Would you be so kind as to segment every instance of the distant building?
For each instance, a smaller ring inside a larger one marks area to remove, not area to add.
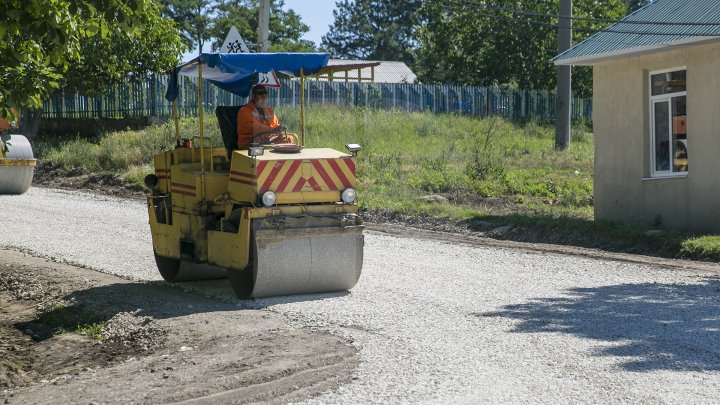
[[[387,83],[416,83],[417,77],[414,73],[404,62],[392,61],[345,60],[335,59],[330,59],[328,65],[330,67],[342,65],[346,68],[341,71],[335,71],[334,73],[319,76],[318,80],[345,81]]]
[[[594,197],[595,218],[617,220],[646,225],[660,224],[664,227],[705,232],[720,232],[720,185],[718,181],[720,141],[720,74],[720,3],[716,0],[656,0],[554,58],[556,65],[593,65],[593,122],[595,138]]]

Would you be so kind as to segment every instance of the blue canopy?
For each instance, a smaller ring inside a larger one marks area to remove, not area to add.
[[[173,101],[178,97],[178,75],[198,77],[198,64],[202,64],[202,78],[225,90],[243,97],[248,96],[253,85],[258,82],[258,73],[265,73],[272,70],[292,76],[300,76],[301,67],[305,76],[314,74],[327,65],[329,58],[329,54],[319,53],[246,53],[234,54],[212,53],[204,53],[196,58],[174,69],[171,78],[166,95],[166,100]]]

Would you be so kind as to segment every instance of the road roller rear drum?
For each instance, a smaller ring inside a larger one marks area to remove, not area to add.
[[[36,163],[30,143],[24,136],[13,134],[0,134],[0,194],[24,194],[29,188],[33,178]]]

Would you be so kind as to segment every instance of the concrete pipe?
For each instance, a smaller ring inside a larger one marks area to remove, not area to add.
[[[0,194],[21,194],[27,191],[32,181],[36,160],[33,156],[32,148],[27,138],[21,135],[8,134],[6,135],[0,135],[0,140],[7,145],[8,152],[6,153],[4,158],[0,154]]]

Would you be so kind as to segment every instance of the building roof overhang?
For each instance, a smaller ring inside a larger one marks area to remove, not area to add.
[[[554,64],[560,66],[568,65],[587,66],[591,66],[597,63],[604,62],[642,55],[655,53],[715,42],[720,42],[720,37],[716,36],[705,36],[701,37],[690,37],[671,42],[658,44],[654,44],[624,49],[617,51],[580,56],[573,58],[563,58],[564,53],[559,55],[553,59]]]

